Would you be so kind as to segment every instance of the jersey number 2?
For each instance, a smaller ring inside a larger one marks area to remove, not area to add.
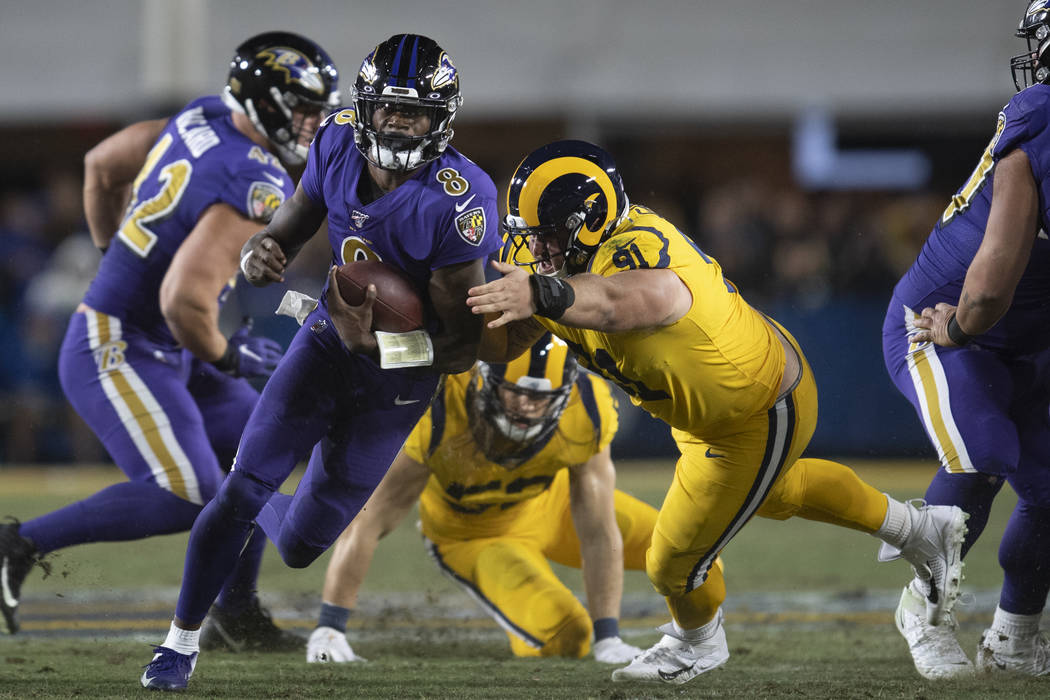
[[[157,241],[157,235],[149,229],[148,224],[166,218],[175,209],[188,185],[192,170],[192,166],[189,160],[183,159],[165,165],[156,176],[162,186],[155,195],[144,201],[139,201],[139,188],[152,174],[158,162],[170,146],[173,140],[171,134],[166,134],[150,151],[143,166],[133,184],[133,192],[124,220],[118,233],[119,238],[134,252],[145,259]]]

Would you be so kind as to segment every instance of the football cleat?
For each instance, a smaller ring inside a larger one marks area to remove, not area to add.
[[[306,640],[302,636],[280,629],[275,625],[269,612],[262,607],[257,597],[253,597],[251,602],[245,610],[235,615],[214,604],[202,629],[200,640],[201,650],[240,652],[248,651],[271,652],[299,651]]]
[[[0,525],[0,610],[5,624],[4,631],[9,634],[14,634],[21,628],[16,616],[21,596],[21,589],[23,582],[34,565],[39,564],[47,576],[50,572],[50,564],[42,561],[32,541],[20,535],[20,523],[12,518],[13,522]]]
[[[990,628],[984,632],[978,645],[976,666],[978,670],[984,673],[1011,672],[1024,675],[1037,676],[1050,675],[1050,641],[1043,634],[1038,633],[1025,637],[1011,636]]]
[[[913,591],[910,585],[904,588],[895,616],[896,627],[908,644],[910,653],[917,671],[922,677],[932,680],[970,676],[974,675],[974,666],[961,647],[956,637],[957,626],[952,614],[948,613],[945,623],[937,626],[930,625],[926,616],[926,604],[922,595]]]
[[[717,618],[718,624],[716,632],[708,639],[695,643],[685,641],[673,635],[673,624],[664,625],[659,629],[666,634],[655,645],[638,656],[626,667],[615,670],[612,674],[612,681],[655,681],[673,684],[682,684],[703,673],[724,665],[730,656],[722,623],[723,614],[720,608]]]
[[[881,544],[877,559],[882,562],[903,558],[912,564],[916,580],[912,583],[920,588],[926,600],[926,615],[928,623],[936,626],[946,621],[959,595],[962,578],[962,563],[961,548],[967,530],[966,523],[968,515],[957,506],[930,506],[919,501],[907,503],[911,520],[911,532],[903,546],[899,549],[886,543]]]
[[[333,663],[366,662],[366,659],[356,654],[348,642],[344,633],[330,627],[322,626],[315,629],[310,636],[307,644],[306,659],[308,663]]]
[[[162,646],[156,646],[153,650],[155,655],[149,664],[145,665],[145,670],[141,678],[141,683],[144,688],[160,690],[175,691],[186,689],[195,667],[198,655],[197,651],[189,655],[179,653],[169,648]]]

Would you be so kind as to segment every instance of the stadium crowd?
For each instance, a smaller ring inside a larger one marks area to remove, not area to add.
[[[885,300],[896,278],[911,262],[945,203],[945,192],[810,192],[746,175],[713,187],[669,193],[640,192],[638,201],[668,212],[667,218],[685,231],[694,231],[699,246],[719,260],[749,300],[759,308],[773,299],[811,312],[843,299]],[[0,344],[5,362],[0,365],[0,464],[51,462],[99,463],[109,457],[65,401],[57,380],[57,352],[69,318],[96,271],[100,255],[91,243],[83,217],[80,173],[67,167],[45,173],[34,188],[7,189],[0,197]],[[312,294],[319,292],[317,271],[327,266],[327,250],[313,242],[293,264],[287,286]],[[267,323],[270,297],[256,293],[253,299],[236,298],[224,315],[233,318],[249,312],[285,345],[294,329],[278,320]]]

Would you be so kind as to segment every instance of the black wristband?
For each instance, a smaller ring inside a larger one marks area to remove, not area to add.
[[[967,345],[972,341],[974,336],[969,335],[962,330],[954,314],[949,321],[946,329],[949,339],[956,345],[961,347]]]
[[[102,255],[105,255],[108,250],[109,246],[105,245],[106,246],[97,246],[97,248]]]
[[[211,364],[224,373],[233,374],[238,369],[238,357],[235,349],[232,343],[228,343],[224,354],[218,359]]]
[[[558,320],[575,301],[575,293],[571,285],[562,279],[532,273],[529,278],[536,310],[536,314],[553,320]]]

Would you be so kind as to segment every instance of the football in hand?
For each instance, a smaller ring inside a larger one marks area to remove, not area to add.
[[[407,332],[421,328],[423,324],[423,300],[410,278],[400,270],[377,260],[361,260],[340,265],[335,272],[340,295],[349,305],[360,305],[364,300],[368,284],[375,285],[377,295],[373,308],[373,329],[388,332]]]

